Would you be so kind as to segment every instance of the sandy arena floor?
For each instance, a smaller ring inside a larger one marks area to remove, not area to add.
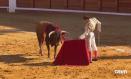
[[[50,61],[47,57],[47,51],[45,46],[44,48],[45,52],[44,56],[39,56],[38,51],[38,45],[35,32],[34,33],[35,27],[35,23],[40,21],[41,20],[46,20],[51,21],[60,25],[62,25],[61,27],[65,30],[69,31],[70,33],[69,38],[73,39],[77,38],[83,31],[83,26],[84,24],[82,20],[82,16],[85,14],[62,13],[40,12],[18,12],[11,14],[4,12],[0,12],[0,79],[131,79],[131,16],[123,16],[105,15],[87,14],[85,15],[93,16],[97,17],[102,23],[102,28],[103,32],[101,34],[101,42],[99,46],[100,57],[99,61],[93,61],[93,63],[88,66],[54,66],[52,65],[53,57],[53,49],[51,49],[51,57]],[[114,71],[117,70],[127,70],[127,74],[119,75],[121,74],[115,74]]]

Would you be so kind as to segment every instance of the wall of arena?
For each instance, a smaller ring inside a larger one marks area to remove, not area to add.
[[[76,10],[89,11],[93,11],[108,12],[117,12],[122,13],[120,12],[125,13],[131,13],[131,0],[16,0],[16,3],[17,7],[28,8],[40,8],[53,9],[57,9],[72,10]],[[7,0],[0,0],[0,7],[7,6],[9,5],[9,1]]]

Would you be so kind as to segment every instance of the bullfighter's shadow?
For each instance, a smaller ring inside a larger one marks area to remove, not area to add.
[[[0,55],[0,62],[9,63],[21,63],[31,60],[33,60],[33,58],[26,58],[22,55],[24,54],[17,54],[15,55]]]
[[[131,55],[127,56],[103,56],[99,58],[103,60],[114,59],[131,59]]]

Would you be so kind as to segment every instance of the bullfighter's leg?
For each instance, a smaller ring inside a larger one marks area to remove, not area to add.
[[[99,59],[97,57],[98,52],[97,54],[97,48],[95,40],[95,36],[93,32],[90,32],[89,35],[89,48],[90,52],[91,52],[92,52],[92,53],[90,53],[89,53],[91,59],[92,61],[92,54],[93,52],[95,57],[94,58],[93,60],[97,61],[95,60]]]
[[[87,43],[89,47],[89,56],[90,60],[89,58],[91,64],[92,62],[92,36],[90,32],[89,35],[86,36],[86,38],[88,41],[88,43]]]
[[[94,58],[95,61],[99,60],[98,59],[98,50],[96,45],[95,36],[93,34],[92,41],[92,49],[95,57]]]

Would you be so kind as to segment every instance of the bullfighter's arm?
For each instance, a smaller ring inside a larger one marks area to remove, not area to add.
[[[97,27],[97,31],[100,32],[101,32],[101,23],[98,19],[97,25],[96,23]]]

